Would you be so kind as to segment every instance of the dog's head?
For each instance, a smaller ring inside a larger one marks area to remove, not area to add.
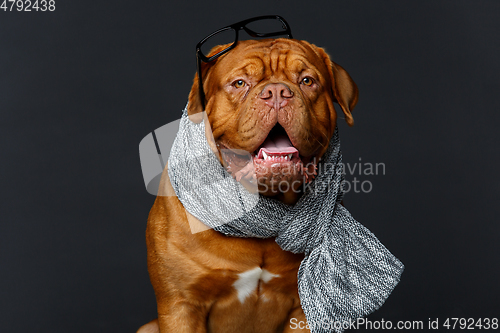
[[[332,61],[323,49],[304,41],[289,39],[243,40],[232,50],[212,62],[202,64],[203,87],[206,97],[206,109],[202,110],[197,76],[189,96],[188,111],[190,115],[206,111],[216,145],[219,150],[236,152],[231,156],[221,157],[238,180],[249,175],[248,168],[237,168],[239,152],[244,151],[249,153],[253,162],[251,174],[256,178],[260,193],[270,196],[297,191],[304,181],[310,181],[314,176],[317,161],[325,152],[336,125],[335,101],[339,104],[349,125],[354,124],[351,112],[357,102],[358,92],[356,85],[344,69]],[[210,54],[214,54],[228,46],[224,45],[213,48]]]

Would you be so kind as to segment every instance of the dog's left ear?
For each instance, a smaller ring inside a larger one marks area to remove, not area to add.
[[[345,69],[339,65],[330,60],[330,58],[326,52],[321,48],[316,48],[322,57],[328,69],[332,85],[333,94],[337,102],[345,115],[345,120],[349,126],[353,126],[354,122],[352,115],[352,111],[357,103],[359,94],[357,86]]]

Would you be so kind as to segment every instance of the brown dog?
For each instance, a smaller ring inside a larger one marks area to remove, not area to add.
[[[357,102],[358,94],[357,87],[345,70],[330,60],[324,50],[304,41],[287,39],[241,41],[234,49],[212,62],[203,65],[203,85],[206,95],[206,111],[218,149],[241,149],[252,154],[259,191],[262,195],[271,196],[288,204],[294,204],[300,196],[300,184],[315,175],[307,167],[324,154],[336,126],[335,101],[341,106],[348,124],[353,125],[351,111]],[[207,229],[203,224],[187,212],[176,196],[158,196],[150,212],[147,229],[148,265],[151,281],[157,297],[158,319],[142,327],[138,332],[210,332],[223,333],[246,332],[309,332],[299,299],[297,287],[297,271],[303,256],[284,251],[271,239],[243,238],[229,237],[210,229],[194,234],[193,228]],[[195,77],[188,104],[188,112],[191,116],[203,110],[198,92],[199,80]],[[164,194],[174,194],[165,171],[160,186]],[[293,171],[280,177],[279,170],[291,167]],[[271,175],[267,166],[272,162],[276,167]],[[289,185],[285,191],[278,185],[284,182]],[[233,174],[238,179],[243,175]]]

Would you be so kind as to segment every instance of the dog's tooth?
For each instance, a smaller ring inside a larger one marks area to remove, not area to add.
[[[268,155],[263,151],[262,152],[264,160],[267,160],[268,159]]]
[[[293,154],[293,153],[289,154],[288,155],[288,159],[290,159],[291,161]]]

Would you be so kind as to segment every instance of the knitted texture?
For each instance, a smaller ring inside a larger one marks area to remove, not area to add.
[[[354,219],[346,208],[340,204],[343,195],[342,184],[343,180],[342,159],[337,129],[331,139],[327,150],[319,164],[320,171],[314,180],[306,186],[303,194],[295,205],[289,206],[273,199],[250,192],[227,172],[210,148],[206,139],[204,122],[192,123],[184,109],[179,129],[168,160],[168,173],[175,192],[186,210],[206,225],[228,236],[268,238],[275,237],[278,245],[284,250],[305,255],[298,272],[298,286],[300,301],[312,333],[331,332],[342,332],[349,323],[374,311],[382,305],[399,281],[404,265],[386,249],[370,231]]]

